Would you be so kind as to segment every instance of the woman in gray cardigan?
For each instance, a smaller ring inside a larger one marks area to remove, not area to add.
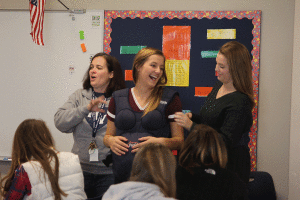
[[[83,172],[84,175],[85,189],[88,198],[101,197],[110,185],[114,183],[114,180],[110,163],[111,150],[103,144],[103,138],[106,132],[107,116],[107,110],[109,101],[111,96],[114,91],[125,88],[125,82],[123,78],[121,67],[117,59],[105,53],[97,53],[92,59],[83,81],[83,89],[79,89],[72,94],[64,105],[58,109],[54,117],[55,125],[60,132],[69,133],[73,133],[74,143],[72,150],[73,153],[78,154]]]

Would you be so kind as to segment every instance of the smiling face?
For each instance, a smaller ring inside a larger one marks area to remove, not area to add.
[[[218,80],[222,82],[223,84],[232,83],[232,79],[229,70],[229,66],[227,62],[227,60],[225,56],[219,53],[218,52],[216,59],[216,64],[215,71],[217,72],[217,76]]]
[[[107,87],[109,84],[111,78],[113,78],[113,71],[111,72],[109,72],[105,58],[101,56],[97,57],[95,57],[92,61],[90,65],[89,75],[90,77],[90,83],[93,88],[95,92],[103,93],[105,92]]]
[[[138,83],[150,88],[154,88],[162,76],[163,72],[165,69],[165,61],[163,56],[159,55],[151,55],[145,62],[143,65],[137,68],[138,74],[137,84]]]

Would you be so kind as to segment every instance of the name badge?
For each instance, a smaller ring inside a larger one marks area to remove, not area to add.
[[[89,149],[90,161],[91,162],[98,162],[99,161],[98,158],[98,149],[96,148],[94,149]]]

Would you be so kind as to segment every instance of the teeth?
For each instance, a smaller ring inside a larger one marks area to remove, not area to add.
[[[149,76],[153,79],[157,79],[157,77],[152,75]]]

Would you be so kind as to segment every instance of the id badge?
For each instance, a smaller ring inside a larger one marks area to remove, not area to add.
[[[94,149],[89,149],[90,161],[91,162],[95,162],[99,161],[98,158],[98,149],[96,148]]]

